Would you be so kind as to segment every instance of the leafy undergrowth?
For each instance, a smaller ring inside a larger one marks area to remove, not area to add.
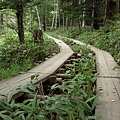
[[[36,63],[42,63],[40,62],[44,61],[45,57],[51,56],[54,52],[55,53],[59,52],[59,49],[57,45],[51,40],[44,36],[44,45],[36,44],[33,43],[31,34],[29,33],[25,33],[26,39],[26,40],[25,44],[20,44],[16,41],[18,41],[18,37],[17,37],[16,33],[12,32],[7,34],[5,38],[5,35],[4,38],[0,44],[0,76],[0,80],[6,79],[15,75],[21,72],[24,72],[30,69],[36,65],[38,64]]]
[[[94,30],[91,28],[89,27],[83,28],[82,27],[80,31],[74,28],[69,28],[68,30],[60,29],[59,29],[54,32],[50,33],[51,34],[56,35],[57,38],[58,36],[59,35],[65,37],[74,38],[88,44],[92,45],[96,47],[104,50],[109,52],[113,56],[116,61],[117,61],[118,65],[120,65],[120,23],[118,20],[117,22],[113,22],[112,25],[107,26],[105,27],[101,27],[100,30]]]
[[[32,81],[28,82],[27,88],[17,88],[17,91],[31,94],[35,94],[33,99],[26,99],[21,102],[17,102],[20,100],[15,101],[17,100],[12,99],[13,91],[14,90],[10,91],[5,102],[4,100],[4,103],[2,99],[0,99],[0,116],[1,118],[5,118],[11,120],[92,120],[100,117],[94,115],[94,111],[98,97],[100,95],[96,95],[95,84],[96,78],[96,74],[92,71],[96,71],[95,64],[95,57],[93,53],[86,46],[82,46],[74,44],[71,40],[67,40],[67,42],[72,48],[75,52],[79,53],[80,57],[77,62],[73,62],[73,67],[71,68],[67,67],[66,70],[66,74],[68,74],[72,77],[69,79],[63,79],[62,82],[67,84],[61,84],[57,83],[50,86],[48,81],[48,85],[47,85],[47,81],[45,84],[40,83],[40,86],[37,86],[33,85]],[[41,95],[41,94],[47,99],[38,99],[38,95]],[[38,76],[32,76],[31,78],[32,80],[37,79],[38,79]],[[47,88],[44,86],[49,86]],[[40,94],[39,93],[41,90]]]

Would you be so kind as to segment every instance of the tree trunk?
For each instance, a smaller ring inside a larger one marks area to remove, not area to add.
[[[82,27],[85,27],[85,8],[83,8],[82,13]],[[85,3],[85,0],[83,0],[83,3]]]
[[[88,7],[84,8],[85,10],[85,25],[87,26],[91,26],[92,22],[92,17],[93,5],[93,1],[89,0],[85,0],[85,3],[87,3]]]
[[[66,29],[68,29],[68,17],[66,17]]]
[[[53,16],[51,29],[53,29],[55,17],[55,14],[53,12]]]
[[[59,14],[59,20],[58,18],[59,25],[58,23],[60,29],[61,23],[60,12]]]
[[[120,9],[120,0],[116,0],[116,12],[119,13]]]
[[[118,1],[109,0],[105,0],[105,12],[104,25],[105,25],[109,24],[108,20],[114,20],[115,18],[114,17],[118,12],[119,8],[117,7],[120,7],[116,4],[118,4]]]
[[[70,18],[70,27],[73,27],[73,19],[74,21],[73,17],[71,20]]]
[[[43,34],[42,30],[38,29],[34,30],[33,33],[34,43],[38,44],[42,44],[43,46],[44,42]]]
[[[46,21],[44,21],[43,24],[43,30],[46,31],[47,29],[46,25]]]
[[[32,7],[30,7],[30,14],[29,12],[30,16],[30,31],[32,31],[33,18],[32,15]]]
[[[107,7],[107,11],[106,15],[107,19],[113,20],[114,18],[115,13],[116,15],[116,9],[117,5],[115,1],[109,0],[111,1],[108,1]]]
[[[118,0],[118,13],[120,13],[120,0]]]
[[[78,24],[78,28],[80,32],[81,29],[81,21],[79,19]]]
[[[34,30],[33,36],[34,38],[34,43],[38,43],[37,44],[39,43],[43,45],[44,41],[42,29],[41,20],[40,19],[38,7],[36,5],[36,9],[38,20],[39,28]]]
[[[0,30],[2,30],[3,26],[3,14],[1,14],[0,17]]]
[[[94,19],[93,24],[93,28],[96,30],[100,29],[99,28],[98,21],[99,23],[98,18],[98,13],[97,9],[98,5],[98,1],[96,0],[94,0],[94,7],[93,14],[94,12],[93,17]]]
[[[65,26],[65,18],[64,11],[62,15],[63,15],[63,29]]]
[[[83,11],[82,14],[82,19],[83,17],[82,23],[82,27],[85,27],[85,19],[84,21],[85,17],[85,10],[84,12],[85,9],[85,7]]]
[[[104,24],[105,26],[106,24],[107,15],[106,17],[107,13],[106,15],[107,12],[107,0],[104,0],[104,22],[103,20]]]
[[[46,31],[47,30],[47,26],[46,17],[47,19],[46,15],[46,11],[43,7],[43,13],[44,11],[43,18],[43,30]],[[46,5],[45,4],[45,6],[46,6]]]
[[[57,28],[58,18],[58,0],[54,1],[56,2],[55,5],[55,13],[56,11],[55,16],[56,14],[55,21],[55,30]]]
[[[24,33],[23,20],[23,7],[22,3],[19,3],[17,6],[16,10],[17,10],[16,14],[17,18],[18,32],[19,40],[21,44],[25,42],[24,37]]]

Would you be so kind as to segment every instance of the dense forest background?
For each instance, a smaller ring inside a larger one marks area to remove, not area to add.
[[[25,42],[24,35],[24,31],[31,31],[29,32],[34,33],[33,31],[37,29],[43,30],[45,31],[49,29],[55,29],[59,27],[64,27],[62,28],[68,29],[68,27],[78,27],[79,31],[82,27],[88,26],[92,26],[95,30],[99,29],[100,26],[105,26],[111,23],[110,21],[115,19],[115,14],[116,16],[119,12],[119,0],[50,0],[23,0],[1,0],[0,5],[0,30],[3,30],[7,32],[12,29],[12,30],[16,30],[18,33],[20,43],[24,43]]]

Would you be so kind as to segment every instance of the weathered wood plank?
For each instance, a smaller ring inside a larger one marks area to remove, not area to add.
[[[107,66],[107,64],[105,60],[102,52],[98,52],[100,53],[96,53],[96,59],[97,67],[97,71],[98,75],[104,75],[102,76],[106,75],[104,76],[108,75],[111,76],[110,72]]]
[[[102,53],[104,54],[104,57],[106,61],[108,68],[111,74],[112,75],[116,76],[120,75],[120,69],[119,71],[118,66],[114,59],[111,55],[110,53],[106,52]]]
[[[103,117],[102,119],[96,119],[99,120],[120,120],[120,101],[114,101],[116,102],[108,101],[110,102],[106,101],[107,102],[103,101],[105,102],[102,101],[102,103],[98,103],[96,109],[95,113],[96,111],[96,115],[99,115]]]
[[[110,78],[105,78],[101,77],[103,78],[97,78],[97,93],[98,93],[102,94],[99,96],[99,101],[97,102],[101,101],[99,102],[105,101],[103,102],[107,101],[111,101],[114,100],[115,101],[119,101],[119,98],[118,93],[116,87],[117,86],[115,86],[113,81],[115,80]]]

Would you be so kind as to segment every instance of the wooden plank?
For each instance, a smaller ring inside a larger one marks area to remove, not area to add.
[[[108,101],[113,101],[111,100],[118,101],[119,99],[118,93],[116,87],[116,85],[115,87],[113,80],[114,82],[114,79],[108,78],[97,78],[97,93],[101,93],[100,97],[99,95],[99,100],[100,102],[105,101],[103,102]]]
[[[5,88],[13,85],[14,84],[19,83],[19,82],[24,80],[25,79],[26,79],[35,74],[36,73],[30,73],[26,72],[28,73],[24,73],[11,78],[8,78],[10,79],[0,81],[0,90],[4,89]]]
[[[99,75],[108,76],[106,75],[111,76],[110,72],[108,68],[105,60],[102,52],[98,52],[100,53],[96,53],[96,59],[97,67],[97,71],[98,75]]]
[[[110,102],[106,101],[108,102],[102,102],[102,106],[101,103],[98,103],[96,109],[95,113],[96,111],[96,115],[102,116],[104,118],[100,119],[96,119],[99,120],[120,120],[120,101],[113,102],[109,101]]]
[[[110,53],[104,51],[104,53],[103,54],[106,61],[108,67],[111,74],[112,75],[116,76],[120,75],[120,69],[118,69],[118,65],[115,61],[113,57],[112,57]]]
[[[118,94],[120,100],[120,79],[114,78],[113,81],[115,88]]]

